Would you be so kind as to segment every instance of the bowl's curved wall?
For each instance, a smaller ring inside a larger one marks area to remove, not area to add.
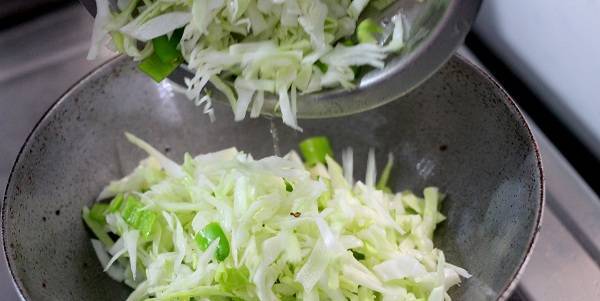
[[[184,151],[197,153],[213,151],[231,146],[253,153],[257,157],[271,154],[273,150],[268,120],[260,119],[234,123],[229,109],[216,105],[217,121],[213,123],[186,99],[174,93],[169,83],[156,84],[136,71],[135,65],[127,59],[121,58],[112,61],[75,86],[55,105],[38,125],[24,146],[16,162],[5,194],[3,228],[8,261],[15,280],[24,298],[32,300],[123,300],[128,293],[127,287],[115,283],[103,274],[89,242],[89,236],[80,218],[82,205],[91,204],[105,183],[132,169],[144,155],[125,141],[122,132],[130,131],[166,152],[170,157],[180,160]],[[404,98],[369,112],[337,119],[300,121],[305,132],[299,134],[279,125],[280,148],[284,152],[295,147],[298,140],[306,136],[320,134],[329,136],[338,153],[346,146],[354,146],[356,162],[366,161],[368,146],[376,147],[380,168],[388,152],[394,153],[396,161],[393,177],[397,189],[420,189],[427,185],[438,185],[448,196],[443,209],[449,218],[436,233],[438,246],[446,251],[448,260],[468,269],[474,276],[451,294],[458,299],[471,300],[496,299],[506,291],[526,258],[534,239],[541,214],[543,194],[541,167],[535,143],[523,118],[505,93],[482,73],[456,56],[424,85]],[[363,177],[364,165],[356,164],[355,177]]]

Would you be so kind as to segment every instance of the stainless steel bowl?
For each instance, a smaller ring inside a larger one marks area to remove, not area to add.
[[[123,131],[131,131],[164,151],[172,158],[181,160],[184,151],[199,153],[235,146],[259,157],[273,153],[269,120],[261,118],[234,124],[230,108],[216,104],[217,119],[214,123],[187,99],[175,93],[168,82],[157,84],[137,71],[132,61],[121,56],[101,67],[75,85],[49,110],[30,135],[20,153],[11,173],[4,200],[2,225],[5,250],[12,275],[22,297],[27,300],[124,300],[130,290],[106,277],[96,258],[80,216],[83,205],[90,205],[105,184],[131,170],[144,155],[123,138]],[[338,157],[343,147],[353,146],[355,153],[356,170],[364,170],[368,147],[375,147],[381,167],[388,152],[393,152],[396,160],[392,181],[396,190],[410,188],[418,191],[427,185],[435,185],[448,194],[442,209],[448,218],[435,233],[435,244],[445,251],[448,260],[469,270],[474,276],[449,293],[457,300],[503,300],[509,295],[536,237],[543,207],[543,179],[538,149],[524,118],[505,92],[483,72],[458,57],[454,58],[428,81],[404,98],[377,109],[343,118],[300,121],[305,133],[299,133],[278,124],[281,152],[295,148],[300,139],[315,134],[330,136]]]
[[[463,42],[476,16],[482,0],[395,0],[387,7],[381,10],[369,6],[360,18],[370,17],[382,25],[389,24],[392,17],[401,13],[404,19],[405,47],[400,53],[388,57],[385,68],[371,70],[361,78],[356,89],[346,90],[339,88],[298,96],[297,114],[298,118],[317,118],[341,116],[361,112],[375,108],[400,97],[409,92],[427,79],[446,62]],[[267,94],[262,112],[266,115],[278,115],[277,104],[277,96]],[[182,67],[177,69],[169,78],[183,86],[185,76],[190,78],[194,75]],[[94,0],[80,0],[92,15],[96,14]],[[227,98],[216,89],[212,89],[217,100],[228,104]]]

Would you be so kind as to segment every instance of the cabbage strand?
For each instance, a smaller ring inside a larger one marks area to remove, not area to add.
[[[109,276],[134,288],[128,300],[206,300],[376,300],[449,300],[447,290],[461,282],[461,277],[471,277],[466,270],[447,263],[443,252],[435,247],[432,240],[436,226],[446,218],[439,210],[443,195],[434,187],[425,188],[422,198],[410,192],[393,193],[388,189],[375,188],[376,174],[374,151],[369,152],[368,183],[352,180],[352,172],[344,170],[353,166],[352,150],[344,151],[344,169],[325,151],[325,158],[306,165],[294,151],[283,157],[271,156],[258,160],[233,148],[193,157],[187,153],[181,165],[171,160],[137,137],[127,133],[128,139],[150,155],[131,174],[108,185],[101,194],[105,198],[114,198],[109,204],[97,203],[90,210],[83,208],[83,219],[97,237],[91,241],[100,262]],[[385,167],[379,187],[387,186],[391,167]],[[318,137],[316,141],[323,145],[326,138]],[[387,166],[394,165],[390,157]]]

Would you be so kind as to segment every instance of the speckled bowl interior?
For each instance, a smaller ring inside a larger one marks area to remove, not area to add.
[[[144,155],[124,140],[123,131],[130,131],[163,150],[170,157],[180,161],[184,152],[201,153],[234,146],[260,157],[273,154],[269,119],[259,119],[234,123],[228,108],[215,103],[217,119],[214,123],[188,100],[174,92],[170,83],[157,84],[136,71],[134,63],[124,58],[117,58],[98,69],[78,83],[59,100],[39,123],[25,144],[14,166],[5,194],[2,223],[7,257],[14,280],[23,298],[30,300],[124,300],[130,290],[105,276],[94,254],[80,216],[82,206],[90,205],[105,184],[131,170]],[[531,133],[523,117],[505,92],[486,75],[459,57],[454,57],[436,74],[408,96],[366,113],[326,120],[301,120],[302,133],[294,132],[276,122],[282,152],[295,148],[299,139],[316,134],[330,137],[338,156],[344,147],[351,146],[355,151],[355,163],[365,162],[369,146],[375,148],[380,169],[389,151],[396,157],[393,179],[396,189],[420,190],[427,185],[437,185],[448,194],[442,209],[448,218],[436,232],[436,244],[444,250],[449,261],[464,267],[475,275],[450,293],[457,300],[492,300],[506,298],[532,246],[540,220],[543,197],[543,185],[539,154]],[[354,175],[361,177],[365,165],[357,164]]]

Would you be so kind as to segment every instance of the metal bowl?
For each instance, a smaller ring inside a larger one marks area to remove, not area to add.
[[[135,63],[121,56],[104,65],[75,85],[51,108],[29,136],[13,168],[4,198],[2,226],[6,255],[14,281],[22,297],[27,300],[124,300],[130,290],[105,276],[96,258],[80,216],[83,205],[90,205],[105,184],[132,169],[144,154],[124,141],[123,131],[130,131],[153,144],[173,158],[181,160],[184,151],[199,153],[235,146],[258,157],[273,154],[269,120],[261,118],[234,124],[229,108],[215,104],[217,119],[214,123],[187,99],[175,93],[168,82],[157,84],[136,71]],[[376,147],[379,164],[384,163],[387,152],[393,152],[397,162],[393,177],[394,188],[419,190],[428,185],[438,185],[447,195],[442,209],[448,218],[435,233],[436,244],[445,251],[449,261],[464,267],[475,275],[449,293],[457,300],[490,300],[505,299],[514,287],[518,274],[530,252],[538,230],[543,202],[543,183],[540,159],[536,144],[522,115],[506,93],[483,72],[458,57],[454,57],[428,81],[403,99],[374,110],[344,118],[300,121],[305,133],[298,133],[277,124],[282,152],[295,148],[299,139],[316,134],[330,136],[338,157],[343,147],[353,146],[358,163],[366,161],[368,146]]]

